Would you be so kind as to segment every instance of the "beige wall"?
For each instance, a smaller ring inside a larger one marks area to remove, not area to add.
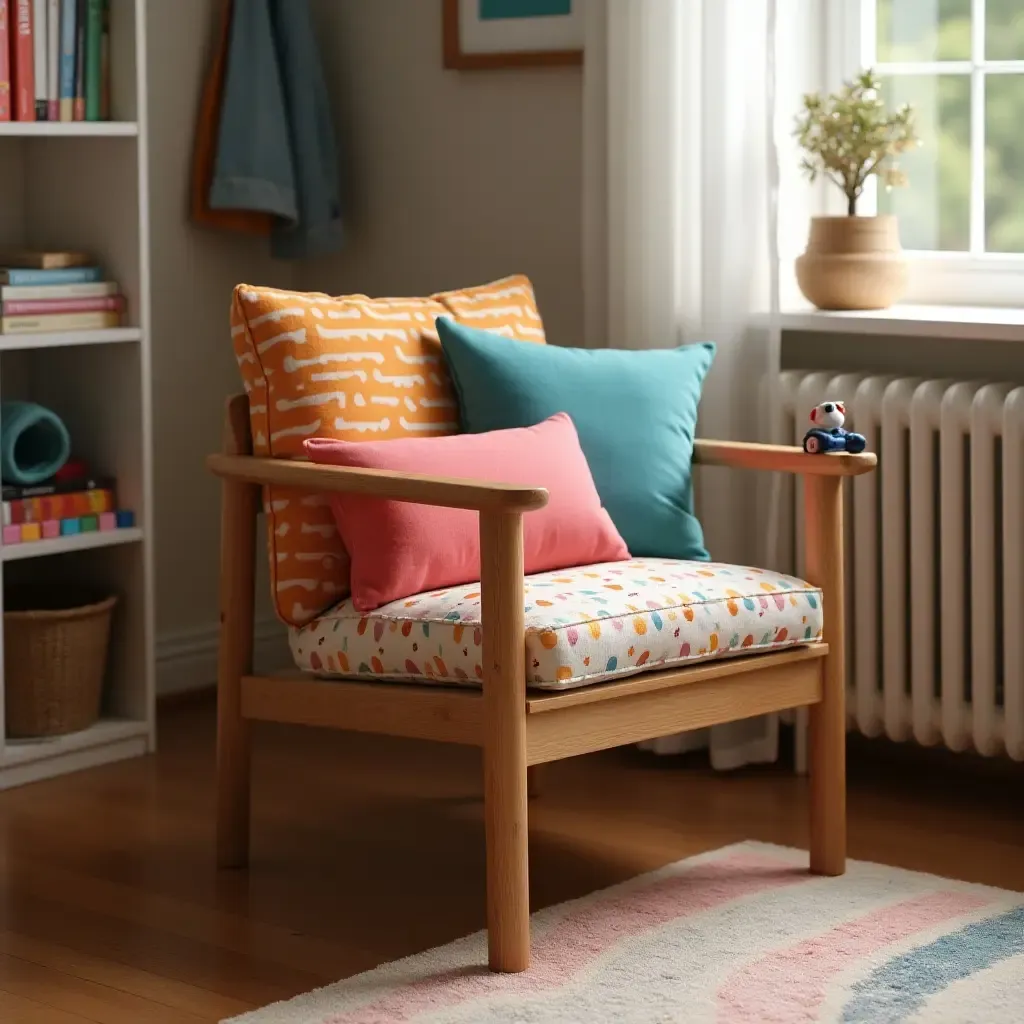
[[[583,344],[580,226],[581,154],[581,76],[578,69],[467,73],[445,72],[441,66],[441,5],[433,0],[312,0],[320,32],[323,60],[339,127],[350,217],[348,246],[341,255],[296,266],[272,262],[265,241],[223,236],[194,228],[187,217],[194,120],[218,2],[214,0],[151,0],[148,4],[152,244],[157,616],[158,659],[206,673],[217,616],[218,490],[202,469],[203,456],[219,442],[223,398],[240,385],[226,330],[230,289],[239,281],[375,294],[418,294],[525,271],[534,280],[551,341],[572,345]],[[170,669],[157,672],[166,687],[177,684]],[[265,584],[260,615],[269,616]]]
[[[209,42],[218,3],[213,0],[150,0],[147,10],[149,43],[148,52],[152,322],[156,600],[158,658],[170,648],[180,653],[200,633],[208,637],[217,624],[218,487],[202,467],[205,455],[219,444],[224,398],[241,388],[227,330],[231,289],[238,282],[291,284],[298,268],[270,260],[266,242],[219,235],[193,227],[188,219],[193,132]]]
[[[582,345],[581,212],[581,74],[578,68],[469,72],[444,71],[441,58],[441,3],[430,0],[313,0],[321,34],[325,71],[337,115],[351,216],[351,236],[344,254],[307,265],[303,279],[309,287],[336,293],[357,290],[372,294],[417,294],[482,282],[514,272],[525,272],[533,279],[551,341]]]

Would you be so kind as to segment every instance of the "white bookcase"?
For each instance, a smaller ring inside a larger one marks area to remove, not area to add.
[[[7,740],[0,702],[0,789],[148,752],[155,743],[153,634],[150,308],[145,17],[146,0],[111,0],[111,121],[86,123],[0,123],[0,246],[91,251],[128,298],[124,326],[111,330],[39,335],[0,336],[0,399],[29,398],[57,410],[70,428],[75,453],[88,460],[94,472],[116,477],[119,506],[135,511],[136,528],[0,547],[0,580],[6,588],[24,580],[58,586],[77,582],[117,594],[101,722],[88,730],[49,740]],[[0,684],[3,678],[0,642]]]

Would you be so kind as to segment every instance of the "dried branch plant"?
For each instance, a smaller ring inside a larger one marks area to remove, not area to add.
[[[820,173],[836,184],[846,196],[849,216],[855,216],[857,202],[870,175],[878,175],[887,187],[900,187],[907,183],[906,175],[898,166],[898,156],[919,144],[913,108],[906,104],[889,113],[881,96],[880,83],[872,70],[867,69],[835,93],[823,98],[817,93],[805,95],[803,112],[798,116],[794,134],[807,154],[800,166],[813,183]]]

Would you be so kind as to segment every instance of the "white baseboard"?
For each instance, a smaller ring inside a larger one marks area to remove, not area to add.
[[[158,696],[183,693],[211,686],[216,682],[218,631],[217,625],[206,628],[161,636],[156,641],[156,692]],[[256,622],[254,630],[254,668],[261,672],[273,672],[286,668],[292,663],[287,640],[287,628],[274,618]]]

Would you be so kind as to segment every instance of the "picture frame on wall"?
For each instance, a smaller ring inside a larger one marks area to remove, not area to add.
[[[465,70],[537,66],[580,65],[583,58],[583,0],[443,0],[444,67]]]

